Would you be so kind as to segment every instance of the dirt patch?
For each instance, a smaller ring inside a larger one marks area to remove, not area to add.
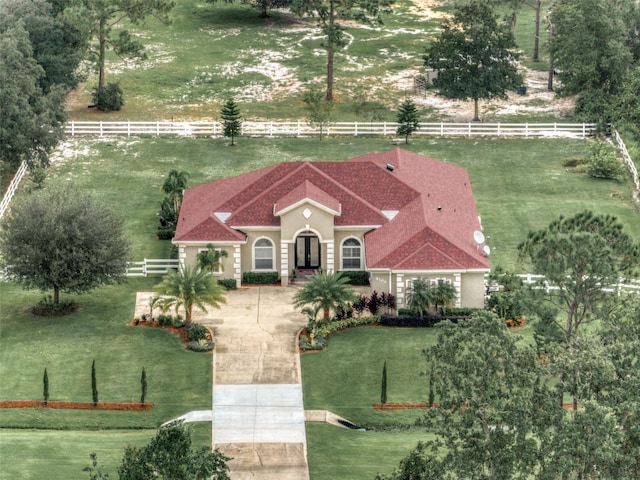
[[[44,401],[33,401],[27,400],[25,401],[0,401],[0,408],[39,408],[62,409],[85,410],[106,410],[129,411],[142,411],[152,409],[154,404],[148,403],[98,403],[96,407],[93,403],[81,402],[48,401],[46,405]]]

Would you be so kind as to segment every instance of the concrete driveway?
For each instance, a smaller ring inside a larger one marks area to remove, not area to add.
[[[213,400],[213,446],[234,459],[229,463],[232,480],[309,480],[306,450],[305,417],[302,394],[300,364],[295,335],[306,323],[306,318],[292,308],[292,301],[296,287],[250,287],[227,292],[227,303],[220,310],[212,309],[205,315],[198,315],[196,320],[212,328],[216,339],[214,359]]]

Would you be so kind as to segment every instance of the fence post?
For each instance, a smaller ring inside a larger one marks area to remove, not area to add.
[[[440,136],[443,137],[444,137],[444,122],[441,122],[440,125]]]
[[[358,137],[358,123],[359,122],[355,121],[354,126],[354,136]]]
[[[127,122],[127,136],[130,137],[131,135],[131,124],[130,120],[128,121]]]
[[[103,137],[103,123],[104,122],[100,121],[99,128],[99,136]]]
[[[71,121],[71,135],[74,136],[75,136],[75,121]]]
[[[147,259],[145,258],[144,257],[143,262],[144,262],[142,268],[143,276],[146,277],[147,277]]]

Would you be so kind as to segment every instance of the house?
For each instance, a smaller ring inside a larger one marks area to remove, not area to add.
[[[373,152],[341,162],[289,162],[272,165],[239,176],[212,181],[186,190],[173,243],[177,245],[181,264],[195,264],[197,253],[211,243],[227,252],[222,269],[215,274],[225,278],[233,278],[240,287],[243,272],[278,272],[283,285],[288,285],[291,274],[297,270],[321,269],[328,271],[364,270],[369,271],[372,290],[394,293],[400,306],[404,306],[406,293],[414,278],[423,277],[433,282],[451,282],[457,291],[456,306],[481,307],[484,301],[484,274],[490,270],[489,262],[468,174],[464,168],[401,149],[394,149],[383,153]]]

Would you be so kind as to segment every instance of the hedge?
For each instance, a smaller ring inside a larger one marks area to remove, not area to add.
[[[470,316],[455,315],[441,316],[424,316],[422,317],[410,315],[389,315],[385,314],[380,317],[379,322],[380,326],[395,327],[431,327],[444,320],[448,320],[454,323],[458,323],[458,321],[463,320],[470,319]]]
[[[245,284],[268,285],[275,284],[279,283],[279,277],[277,272],[243,272],[242,282]]]
[[[349,278],[349,284],[353,285],[366,286],[370,284],[369,280],[370,276],[369,272],[365,271],[340,271],[339,273],[344,277]]]

